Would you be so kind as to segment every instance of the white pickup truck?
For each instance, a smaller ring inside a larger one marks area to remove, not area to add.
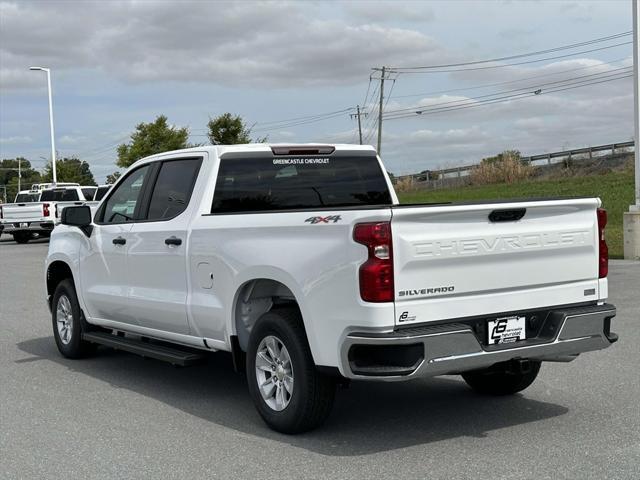
[[[17,243],[27,243],[37,235],[47,237],[59,222],[63,209],[69,206],[88,204],[90,205],[98,187],[94,186],[80,186],[76,184],[58,184],[52,187],[51,184],[36,184],[32,190],[33,194],[38,196],[37,201],[20,201],[17,197],[15,203],[0,205],[0,227],[4,233],[11,234]]]
[[[55,340],[62,355],[77,359],[103,345],[187,366],[214,350],[231,352],[237,370],[244,368],[255,405],[269,427],[292,434],[316,427],[330,413],[336,384],[350,379],[398,381],[424,376],[459,374],[477,392],[502,395],[522,391],[534,381],[543,361],[570,361],[583,352],[607,348],[618,338],[609,328],[616,308],[607,303],[607,249],[604,237],[606,214],[597,198],[548,199],[462,204],[400,205],[377,153],[369,147],[349,145],[258,145],[200,147],[153,156],[134,163],[101,202],[94,216],[87,206],[65,208],[61,224],[52,234],[46,265],[46,289]]]

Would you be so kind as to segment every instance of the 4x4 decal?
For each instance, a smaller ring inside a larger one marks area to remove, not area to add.
[[[316,224],[321,223],[336,223],[341,220],[341,216],[339,215],[332,215],[324,217],[320,216],[310,217],[304,221],[306,223]]]

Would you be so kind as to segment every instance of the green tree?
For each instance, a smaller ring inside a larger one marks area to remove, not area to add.
[[[122,172],[116,171],[111,174],[107,175],[106,180],[106,184],[111,185],[115,183],[120,177]]]
[[[90,168],[90,164],[75,157],[66,158],[56,159],[57,181],[62,182],[75,182],[81,185],[96,185],[96,182]],[[50,162],[46,165],[43,176],[43,182],[51,182],[53,177],[52,172],[52,166]]]
[[[154,122],[146,123],[141,123],[136,126],[135,132],[131,135],[129,144],[120,144],[117,149],[118,157],[116,163],[119,167],[126,168],[141,158],[151,155],[167,151],[180,149],[189,147],[188,140],[189,133],[187,128],[179,128],[171,126],[167,123],[167,117],[163,115],[159,115]]]
[[[0,185],[5,185],[7,190],[7,200],[12,202],[19,189],[25,190],[30,188],[31,184],[41,182],[41,175],[37,170],[33,169],[29,161],[22,157],[12,159],[3,159],[0,163]],[[18,167],[19,162],[21,177],[19,183],[18,178],[19,171]],[[18,185],[20,182],[20,188]]]
[[[235,116],[227,112],[215,118],[211,118],[207,124],[208,131],[207,135],[211,144],[216,145],[229,145],[253,143],[265,143],[268,137],[259,137],[252,140],[251,135],[251,127],[248,127],[240,116]]]

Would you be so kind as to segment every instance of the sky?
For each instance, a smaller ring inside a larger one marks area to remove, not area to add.
[[[397,175],[470,164],[506,149],[518,149],[525,155],[631,140],[633,136],[632,78],[626,78],[633,60],[629,35],[545,54],[467,66],[409,71],[403,68],[457,64],[542,51],[632,31],[630,1],[319,1],[294,2],[116,1],[0,1],[0,158],[26,157],[41,169],[50,156],[46,75],[29,70],[30,66],[50,67],[52,74],[56,147],[59,156],[75,156],[88,161],[99,183],[115,170],[116,145],[126,142],[138,123],[151,121],[163,113],[173,125],[189,128],[191,143],[206,143],[207,120],[228,111],[243,117],[256,136],[268,135],[269,142],[358,143],[357,122],[351,115],[358,104],[362,106],[365,143],[376,144],[380,73],[372,68],[390,67],[384,98],[385,115],[408,117],[384,120],[381,155],[388,169]]]

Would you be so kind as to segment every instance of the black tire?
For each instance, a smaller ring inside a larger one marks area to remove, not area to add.
[[[17,232],[12,234],[15,242],[19,244],[25,244],[29,242],[32,238],[32,234],[27,232]]]
[[[95,352],[96,346],[86,341],[82,340],[82,333],[86,328],[86,324],[82,318],[74,284],[71,279],[65,279],[58,284],[55,291],[52,302],[52,323],[54,336],[57,347],[61,354],[67,358],[76,359],[85,357]],[[62,338],[58,326],[58,310],[59,306],[63,310],[71,310],[67,321],[70,325],[70,331],[68,337]],[[63,308],[64,299],[65,297],[69,305]]]
[[[300,433],[311,430],[323,423],[330,413],[334,400],[336,384],[335,379],[318,372],[313,360],[299,311],[292,308],[280,308],[264,314],[257,322],[251,332],[247,352],[246,370],[249,390],[256,408],[269,427],[279,432],[291,434]],[[278,411],[269,406],[261,394],[256,373],[256,359],[261,341],[270,336],[276,337],[286,349],[291,360],[293,383],[293,387],[286,407]]]
[[[495,365],[486,369],[463,373],[462,376],[466,383],[475,391],[481,394],[501,396],[514,394],[523,390],[530,386],[536,378],[539,372],[541,365],[540,361],[530,360],[530,368],[525,372],[516,372],[511,369],[508,363]]]

